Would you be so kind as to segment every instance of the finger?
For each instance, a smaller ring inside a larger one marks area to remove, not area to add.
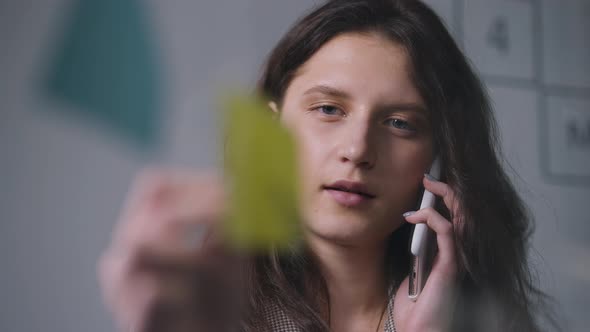
[[[145,222],[136,224],[133,233],[143,237],[144,244],[151,242],[157,248],[185,251],[186,250],[195,252],[206,248],[215,248],[221,246],[221,241],[215,241],[213,234],[218,234],[221,226],[219,222],[223,217],[225,200],[225,194],[220,185],[198,181],[190,183],[190,179],[185,183],[176,187],[170,191],[169,203],[163,205],[156,211],[146,209],[145,214],[139,217]]]
[[[132,233],[132,229],[136,223],[141,223],[141,220],[147,212],[147,209],[151,213],[155,213],[161,210],[161,205],[168,193],[169,186],[167,186],[163,176],[152,169],[144,169],[135,178],[126,196],[118,221],[113,230],[112,237],[113,243],[124,242],[128,235]]]
[[[436,235],[439,253],[438,253],[440,264],[449,268],[449,272],[454,272],[456,269],[456,264],[454,238],[453,225],[435,210],[429,207],[413,212],[404,214],[405,219],[409,222],[415,224],[422,223],[426,223],[428,227],[434,231]]]
[[[130,326],[136,326],[141,320],[142,312],[146,311],[146,305],[149,301],[149,296],[154,280],[148,273],[140,273],[133,262],[130,255],[123,255],[107,251],[100,260],[99,269],[99,277],[103,292],[103,299],[117,319],[120,329],[125,330]]]
[[[142,224],[129,225],[125,233],[112,247],[115,251],[119,251],[124,253],[129,252],[133,254],[141,254],[145,251],[163,258],[168,256],[172,259],[177,256],[187,259],[193,259],[199,256],[201,251],[205,248],[204,244],[210,236],[214,222],[204,218],[198,217],[183,219],[170,214],[169,216],[160,216],[148,215],[139,217],[144,219]]]
[[[427,174],[426,173],[423,182],[425,189],[442,198],[445,205],[450,212],[452,216],[456,216],[459,210],[458,202],[456,199],[455,193],[449,185],[443,182],[439,181],[433,177]]]
[[[223,184],[220,176],[213,172],[209,172],[169,171],[153,169],[145,169],[137,176],[132,185],[126,201],[122,220],[126,220],[126,215],[134,216],[139,212],[147,210],[150,211],[172,206],[179,207],[199,207],[208,210],[212,207],[218,207],[219,202],[223,202]]]
[[[143,198],[144,202],[137,202],[141,207],[134,207],[123,215],[120,228],[114,242],[126,244],[150,241],[171,243],[176,245],[204,241],[195,241],[199,238],[207,239],[210,232],[201,232],[203,224],[211,228],[222,217],[225,195],[221,185],[217,184],[210,179],[204,181],[199,178],[186,178],[185,182],[170,179],[158,181],[149,179],[151,185],[160,188],[146,188],[150,185],[143,184],[143,189],[151,194],[135,193]],[[208,235],[203,237],[202,233]]]
[[[173,187],[170,197],[170,206],[178,210],[179,216],[193,216],[197,214],[209,217],[217,217],[220,211],[223,211],[226,196],[221,177],[214,173],[183,174],[171,174],[170,182]]]
[[[220,242],[208,241],[212,236],[214,225],[206,220],[201,220],[197,223],[193,220],[188,221],[176,220],[152,220],[151,224],[147,222],[144,227],[137,228],[127,237],[126,241],[115,244],[109,250],[111,256],[120,256],[122,260],[132,261],[128,265],[137,266],[143,269],[147,268],[155,270],[171,270],[180,273],[193,273],[196,267],[217,260],[226,262],[231,254]]]

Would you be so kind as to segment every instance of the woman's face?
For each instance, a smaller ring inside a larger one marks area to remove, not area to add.
[[[404,48],[376,34],[347,33],[340,35],[328,42],[300,67],[285,94],[281,110],[281,120],[293,133],[298,144],[302,187],[302,212],[307,235],[315,236],[347,245],[355,245],[383,240],[403,222],[402,213],[415,208],[422,179],[433,159],[433,149],[430,125],[424,102],[410,79],[408,58]]]

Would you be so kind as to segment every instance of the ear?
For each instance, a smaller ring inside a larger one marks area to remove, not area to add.
[[[280,111],[276,102],[272,101],[270,101],[269,103],[268,101],[268,106],[271,110],[273,113],[273,118],[277,119],[280,115]]]

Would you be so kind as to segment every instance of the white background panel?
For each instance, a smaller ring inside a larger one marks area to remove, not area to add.
[[[542,17],[543,71],[543,78],[545,83],[590,88],[590,41],[590,0],[567,0],[563,1],[551,0],[542,0]]]
[[[472,60],[478,70],[485,74],[489,75],[523,79],[530,79],[534,78],[533,51],[533,42],[532,21],[533,9],[531,0],[470,0],[464,2],[463,14],[464,46],[467,54]]]
[[[545,128],[548,136],[548,162],[549,170],[552,174],[570,176],[586,177],[590,178],[590,99],[583,99],[568,97],[549,96],[547,99]]]

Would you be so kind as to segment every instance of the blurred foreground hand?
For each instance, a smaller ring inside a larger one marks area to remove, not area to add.
[[[190,331],[228,331],[238,321],[239,305],[241,260],[221,243],[219,232],[219,226],[224,214],[225,194],[220,176],[210,174],[173,171],[146,171],[137,178],[132,188],[109,246],[105,251],[99,263],[99,276],[105,301],[113,313],[121,331],[130,332],[159,331],[179,332]]]
[[[99,273],[106,301],[114,313],[120,327],[124,332],[163,331],[171,332],[198,331],[225,331],[232,328],[238,319],[242,290],[241,281],[244,259],[238,257],[238,249],[242,257],[255,252],[264,253],[272,249],[292,248],[300,239],[298,203],[298,181],[296,169],[295,146],[290,134],[283,128],[261,99],[246,95],[235,95],[228,98],[224,111],[225,135],[228,140],[224,148],[225,161],[224,184],[219,176],[195,172],[164,171],[160,172],[147,172],[139,177],[134,184],[109,248],[105,252],[100,262]]]

